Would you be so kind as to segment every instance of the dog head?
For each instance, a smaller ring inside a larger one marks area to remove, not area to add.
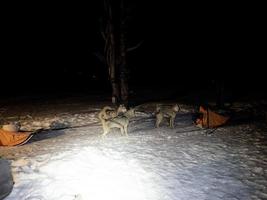
[[[180,108],[178,104],[175,104],[173,107],[173,111],[178,112],[179,112]]]
[[[127,112],[127,109],[124,104],[120,104],[118,108],[117,107],[117,112],[118,114]]]

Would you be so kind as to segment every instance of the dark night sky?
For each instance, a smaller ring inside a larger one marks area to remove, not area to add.
[[[262,39],[264,34],[264,27],[261,12],[249,5],[180,5],[176,3],[155,3],[151,4],[140,1],[132,1],[134,9],[132,13],[133,19],[129,26],[129,42],[133,44],[139,41],[144,41],[140,47],[128,55],[131,86],[147,87],[157,86],[162,83],[166,88],[170,86],[179,87],[199,86],[201,81],[205,78],[204,84],[209,84],[212,79],[222,78],[236,85],[263,87],[266,82],[263,71],[264,64],[262,62],[264,42]],[[15,84],[29,91],[35,87],[49,90],[53,88],[64,90],[69,90],[89,85],[92,89],[96,84],[92,85],[90,79],[94,73],[101,81],[107,83],[106,77],[99,74],[106,74],[106,70],[93,54],[102,49],[103,42],[99,33],[99,18],[103,14],[101,1],[90,1],[90,4],[82,5],[65,4],[27,5],[6,5],[6,11],[3,18],[2,43],[3,58],[1,67],[5,74],[12,76]],[[4,82],[4,88],[11,88],[10,83]]]

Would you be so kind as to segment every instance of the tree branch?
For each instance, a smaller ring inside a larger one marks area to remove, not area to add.
[[[141,44],[145,41],[142,41],[140,42],[136,45],[132,47],[128,48],[127,47],[127,52],[133,51],[134,50],[141,46]]]

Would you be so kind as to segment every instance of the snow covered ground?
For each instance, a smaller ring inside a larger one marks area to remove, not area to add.
[[[10,160],[15,184],[12,192],[5,200],[111,200],[187,200],[191,199],[204,200],[216,200],[229,199],[234,200],[267,199],[267,142],[266,125],[259,123],[243,124],[219,128],[211,134],[206,135],[206,130],[198,129],[192,125],[190,109],[184,108],[182,113],[178,114],[176,118],[176,126],[173,130],[164,125],[158,129],[154,128],[154,118],[149,114],[138,112],[136,117],[130,122],[129,137],[121,136],[116,129],[104,139],[100,137],[102,130],[95,116],[101,105],[81,108],[78,113],[65,111],[60,113],[35,117],[30,116],[21,121],[24,129],[35,129],[53,124],[55,127],[81,125],[82,127],[61,130],[45,131],[38,134],[25,145],[17,147],[0,147],[0,156]]]

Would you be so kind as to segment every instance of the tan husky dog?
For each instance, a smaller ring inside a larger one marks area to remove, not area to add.
[[[115,108],[109,107],[111,106],[106,106],[102,109],[101,110],[98,115],[98,117],[106,120],[117,117],[117,116],[126,112],[127,110],[125,106],[123,105],[118,106],[120,107]]]
[[[135,115],[135,110],[133,109],[129,109],[128,111],[117,116],[116,117],[107,119],[103,118],[103,116],[100,112],[98,116],[101,122],[103,128],[103,132],[102,137],[104,137],[109,133],[112,128],[119,128],[121,132],[122,135],[124,135],[128,136],[128,127],[130,118],[134,117]]]
[[[169,120],[169,126],[172,128],[174,128],[174,121],[177,113],[179,112],[180,108],[177,103],[173,105],[157,105],[156,108],[156,127],[159,128],[160,124],[164,118],[168,118]]]

